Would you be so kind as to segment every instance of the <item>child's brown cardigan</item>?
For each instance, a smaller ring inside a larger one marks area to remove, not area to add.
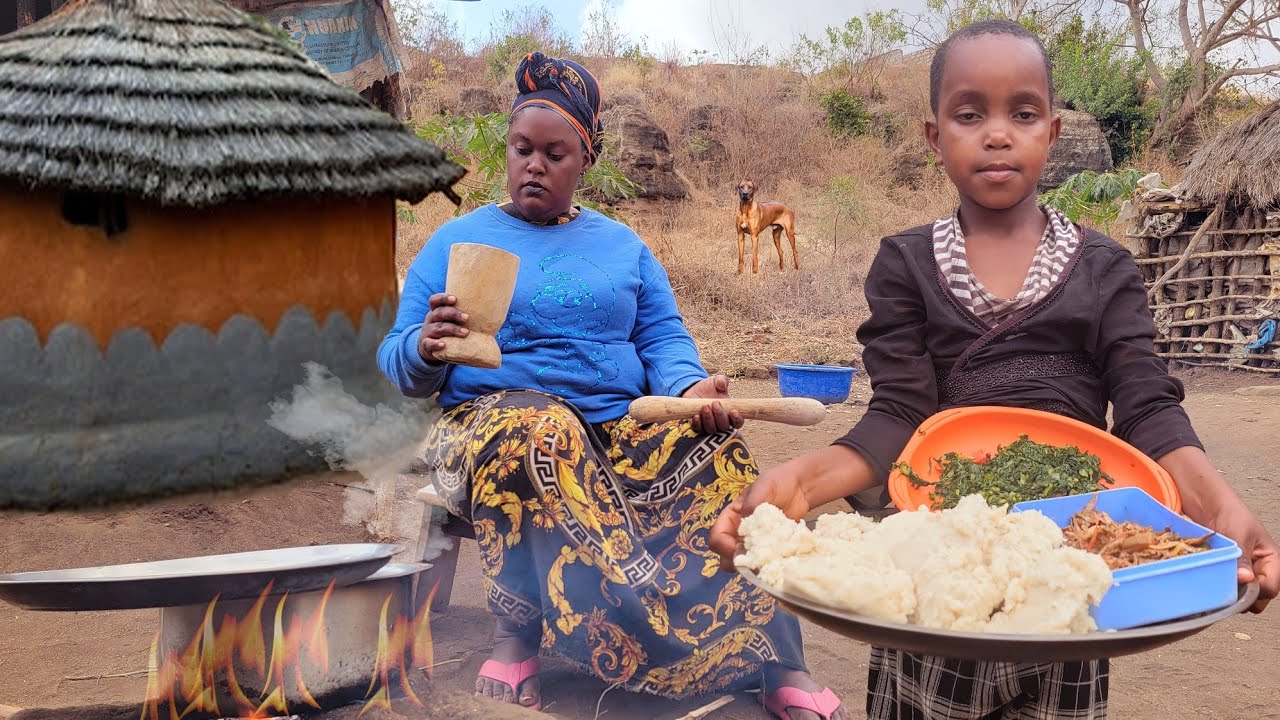
[[[871,316],[856,332],[864,348],[863,363],[872,383],[873,395],[866,414],[848,434],[836,441],[862,453],[882,481],[918,425],[937,411],[959,406],[998,405],[1045,409],[1106,429],[1108,401],[1112,404],[1113,433],[1154,459],[1183,446],[1202,447],[1180,403],[1184,396],[1182,383],[1168,374],[1166,363],[1153,352],[1155,329],[1142,278],[1130,253],[1108,237],[1088,230],[1062,281],[1047,298],[992,329],[969,312],[945,288],[934,261],[932,226],[921,226],[884,239],[864,283]]]

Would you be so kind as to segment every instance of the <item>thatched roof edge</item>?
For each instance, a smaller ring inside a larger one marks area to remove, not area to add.
[[[1280,102],[1277,102],[1224,129],[1212,140],[1201,147],[1193,157],[1183,177],[1183,185],[1189,197],[1208,204],[1223,202],[1246,205],[1266,209],[1280,206]]]
[[[447,191],[466,172],[434,145],[417,137],[409,128],[330,79],[324,69],[248,15],[215,0],[74,0],[49,18],[0,38],[0,176],[31,188],[55,188],[121,193],[169,205],[203,207],[234,200],[275,196],[393,196],[415,203],[434,191]]]

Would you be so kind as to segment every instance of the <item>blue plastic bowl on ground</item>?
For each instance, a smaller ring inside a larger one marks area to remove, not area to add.
[[[779,391],[783,397],[803,397],[815,399],[825,404],[843,403],[849,396],[855,368],[842,366],[797,364],[777,364]]]
[[[1237,544],[1225,536],[1214,534],[1207,542],[1208,549],[1194,554],[1113,570],[1113,586],[1091,613],[1100,630],[1121,630],[1164,622],[1226,607],[1238,598],[1237,561],[1242,552]],[[1167,528],[1185,538],[1203,537],[1212,531],[1169,510],[1140,488],[1126,487],[1097,492],[1014,504],[1012,512],[1037,510],[1062,527],[1096,495],[1096,507],[1117,522],[1131,521],[1161,531]]]

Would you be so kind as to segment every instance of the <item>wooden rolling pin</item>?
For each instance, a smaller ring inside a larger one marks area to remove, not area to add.
[[[738,411],[746,420],[758,420],[793,425],[806,426],[820,423],[826,417],[826,407],[819,401],[809,398],[767,398],[751,399],[726,398],[718,400],[727,412]],[[629,414],[638,421],[647,423],[692,418],[705,405],[714,400],[703,398],[684,398],[657,396],[646,396],[634,400],[629,407]]]

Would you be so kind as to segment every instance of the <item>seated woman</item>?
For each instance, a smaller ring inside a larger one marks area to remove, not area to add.
[[[708,377],[681,318],[665,271],[644,243],[626,226],[571,203],[579,182],[601,151],[600,96],[595,79],[582,66],[533,53],[520,64],[507,144],[508,203],[484,206],[439,228],[409,268],[395,325],[378,350],[379,365],[407,396],[424,397],[437,393],[445,414],[430,433],[426,460],[449,510],[473,522],[482,559],[488,607],[498,620],[494,650],[475,683],[479,694],[540,708],[538,650],[563,657],[611,684],[673,698],[761,684],[767,708],[783,720],[827,720],[847,717],[833,693],[817,685],[806,673],[797,621],[739,576],[721,574],[707,543],[711,523],[758,473],[740,434],[742,419],[713,400],[728,395],[724,376]],[[443,290],[452,243],[481,242],[515,253],[522,260],[509,315],[497,338],[503,354],[499,370],[444,364],[435,357],[445,337],[466,335],[468,317]],[[630,401],[645,394],[708,398],[699,415],[684,421],[642,425],[626,415]]]

